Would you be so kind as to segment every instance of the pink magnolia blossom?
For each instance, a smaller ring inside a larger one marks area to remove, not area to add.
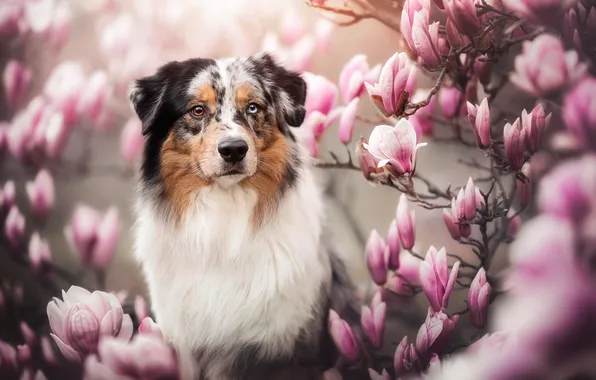
[[[39,340],[37,336],[34,332],[26,322],[22,322],[19,324],[19,328],[25,342],[28,346],[33,347],[37,346],[39,342]]]
[[[416,339],[416,348],[422,359],[429,364],[432,354],[441,354],[449,342],[450,335],[459,319],[458,314],[450,317],[442,311],[436,312],[429,308],[425,322],[423,323],[418,332]]]
[[[382,167],[390,163],[392,169],[400,176],[406,174],[411,175],[415,172],[417,150],[427,144],[421,143],[417,144],[416,133],[410,122],[405,119],[401,119],[394,127],[384,125],[375,127],[369,139],[369,143],[364,146],[369,152],[379,160],[378,166]]]
[[[446,37],[448,42],[450,46],[454,48],[459,48],[469,43],[470,42],[469,38],[465,35],[461,34],[457,28],[454,22],[451,18],[447,18],[446,23]]]
[[[395,274],[391,274],[387,281],[386,286],[385,284],[386,289],[390,291],[395,294],[402,296],[410,296],[414,294],[413,284],[403,278],[399,275]]]
[[[524,42],[522,53],[515,58],[515,71],[511,77],[511,81],[524,91],[535,96],[546,96],[575,83],[586,73],[587,65],[579,61],[578,53],[574,50],[566,51],[561,41],[555,36],[548,34],[541,34],[533,40]]]
[[[537,23],[555,23],[560,22],[564,12],[568,9],[577,4],[578,0],[501,0],[504,7],[521,15]]]
[[[5,38],[9,38],[15,36],[19,31],[19,24],[21,23],[23,12],[23,4],[18,1],[13,1],[11,2],[4,2],[0,8],[0,37]]]
[[[409,250],[413,248],[415,241],[415,210],[409,210],[408,202],[406,195],[402,193],[400,197],[396,211],[396,218],[399,237],[402,245],[404,249]]]
[[[132,335],[133,329],[132,320],[128,314],[124,314],[121,305],[113,295],[99,291],[91,293],[85,289],[72,285],[67,292],[63,291],[62,300],[56,298],[48,304],[47,311],[53,338],[63,355],[69,360],[76,362],[82,361],[87,355],[96,353],[100,336],[113,336],[128,341]]]
[[[62,155],[69,139],[71,130],[62,112],[57,112],[47,109],[44,113],[33,136],[33,148],[46,157],[52,159],[57,159]]]
[[[444,116],[449,119],[453,118],[461,114],[465,106],[464,93],[454,86],[446,86],[441,89],[438,98],[438,103],[441,110]]]
[[[160,338],[163,339],[163,333],[160,327],[155,323],[151,317],[145,317],[141,322],[138,329],[139,334],[151,334],[155,335]]]
[[[33,233],[29,242],[29,248],[28,253],[29,257],[29,261],[31,265],[37,272],[41,272],[44,270],[44,266],[52,262],[52,257],[49,244],[46,239],[41,239],[40,235],[36,232],[37,233]]]
[[[415,44],[412,38],[412,30],[414,23],[415,14],[423,9],[430,13],[431,7],[430,0],[405,0],[401,16],[401,21],[400,25],[402,34],[406,40],[412,51],[416,52]]]
[[[281,16],[280,29],[280,33],[283,40],[287,45],[292,45],[298,41],[305,33],[305,29],[303,20],[299,17],[296,11],[289,9],[282,13],[284,14]]]
[[[78,117],[78,104],[87,84],[84,71],[80,62],[70,61],[64,61],[54,68],[47,80],[44,89],[44,93],[56,109],[62,113],[65,125],[71,125]]]
[[[529,153],[534,153],[538,151],[542,135],[550,123],[552,114],[546,115],[543,107],[541,104],[537,104],[535,108],[528,114],[525,108],[522,112],[521,120],[525,143],[525,146]]]
[[[387,280],[389,253],[389,249],[381,237],[376,230],[373,230],[370,235],[366,245],[365,252],[367,267],[375,283],[382,286]]]
[[[327,52],[331,45],[331,35],[335,28],[335,24],[331,21],[324,18],[322,18],[316,21],[314,33],[315,37],[316,47],[318,51],[323,52]]]
[[[430,303],[432,308],[437,312],[448,306],[449,297],[454,287],[460,264],[458,260],[449,273],[445,248],[438,251],[432,245],[428,251],[423,262],[420,263],[420,279],[422,288]]]
[[[156,336],[149,334],[140,334],[133,338],[130,343],[111,337],[102,338],[98,348],[98,356],[94,355],[87,358],[84,369],[85,379],[92,380],[104,380],[108,379],[129,380],[155,379],[168,380],[176,380],[184,378],[181,374],[180,362],[175,353],[174,349],[166,344],[163,340]]]
[[[338,314],[333,310],[329,310],[329,328],[331,336],[336,346],[344,358],[350,361],[354,361],[358,359],[360,355],[360,347],[352,329],[347,322],[340,318]]]
[[[412,358],[411,353],[416,351],[414,350],[412,351],[413,346],[409,344],[407,336],[405,336],[398,345],[394,354],[394,369],[396,376],[404,375],[411,371],[413,366],[412,359],[416,360],[416,357]]]
[[[472,282],[470,288],[468,295],[468,307],[469,307],[472,324],[479,328],[483,327],[486,323],[488,311],[489,301],[491,291],[491,287],[486,278],[486,273],[484,268],[480,268]]]
[[[361,171],[365,179],[369,181],[373,181],[373,175],[384,169],[378,167],[378,160],[364,147],[367,143],[366,139],[362,136],[361,138],[356,146],[355,153],[358,160]]]
[[[490,111],[487,98],[484,98],[479,106],[475,106],[468,102],[467,103],[468,117],[473,127],[477,145],[480,149],[484,149],[488,148],[492,145],[491,132]]]
[[[367,57],[364,55],[356,55],[347,62],[340,73],[339,82],[339,86],[342,100],[344,104],[348,104],[353,99],[362,95],[365,90],[365,83],[368,82],[370,83],[378,80],[375,74],[378,69],[374,68],[371,70],[367,61]]]
[[[10,125],[8,122],[0,122],[0,154],[2,154],[5,150],[8,144],[8,129]]]
[[[40,339],[40,343],[42,355],[45,362],[46,363],[51,366],[54,366],[58,364],[58,358],[57,358],[53,347],[50,341],[50,337],[45,336]]]
[[[134,309],[136,318],[139,323],[141,323],[144,319],[148,317],[148,311],[146,303],[143,297],[138,295],[135,298],[134,305]]]
[[[457,197],[453,198],[451,208],[443,209],[443,218],[449,233],[453,239],[458,239],[461,237],[469,237],[471,233],[471,225],[467,223],[475,219],[478,208],[484,206],[485,202],[480,190],[475,186],[471,177],[470,177],[465,188],[459,190]]]
[[[396,53],[383,65],[379,78],[379,82],[373,85],[365,83],[366,87],[375,107],[386,117],[393,116],[398,116],[402,114],[404,108],[413,92],[416,76],[416,72],[415,67],[408,57],[406,53]]]
[[[32,356],[32,352],[30,347],[26,344],[22,344],[24,345],[18,345],[17,348],[17,361],[22,368],[25,368],[29,367],[31,360]]]
[[[420,285],[419,271],[419,267],[422,260],[414,256],[409,252],[404,250],[400,254],[399,259],[400,265],[396,273],[398,274],[411,284],[414,285]]]
[[[38,173],[33,182],[26,182],[26,191],[34,214],[40,216],[45,216],[53,206],[55,201],[55,196],[54,183],[51,175],[47,170],[43,169],[38,172]]]
[[[511,170],[517,171],[521,169],[525,161],[524,155],[525,151],[525,144],[524,135],[519,117],[513,124],[507,123],[504,127],[504,143],[506,156],[508,164]]]
[[[415,114],[408,117],[408,119],[416,131],[417,139],[420,142],[425,136],[429,136],[434,133],[435,123],[432,117],[436,108],[436,96],[432,96],[430,100],[429,104],[417,110]],[[430,91],[430,89],[418,89],[411,98],[411,103],[416,103],[427,100]]]
[[[420,64],[421,64],[429,68],[434,68],[440,65],[441,59],[441,53],[439,37],[439,22],[430,23],[430,13],[426,9],[422,9],[414,13],[413,22],[411,32],[411,39],[414,44],[409,47],[418,55]]]
[[[54,9],[51,23],[45,34],[49,42],[56,47],[60,47],[64,45],[68,39],[70,32],[72,17],[72,13],[69,6],[66,1],[60,1]]]
[[[381,348],[383,344],[383,335],[385,327],[386,303],[382,301],[380,292],[377,292],[371,302],[370,307],[364,306],[362,307],[361,318],[361,326],[364,334],[371,344],[376,348]]]
[[[108,77],[105,71],[97,71],[92,73],[77,104],[77,113],[82,116],[93,122],[96,122],[102,114],[104,109],[106,100],[109,94],[108,81]]]
[[[320,75],[316,75],[308,72],[301,74],[307,85],[307,94],[305,102],[305,107],[307,112],[317,111],[326,116],[332,110],[336,103],[338,95],[338,90],[336,85],[325,77]]]
[[[111,261],[117,242],[119,231],[118,210],[112,206],[102,217],[97,211],[87,206],[79,205],[73,214],[71,225],[67,226],[65,230],[66,237],[73,251],[78,255],[82,262],[87,264],[99,270],[104,270]]]
[[[563,108],[563,118],[567,127],[578,139],[582,146],[593,149],[596,148],[596,96],[594,95],[596,90],[596,79],[592,77],[586,77],[577,84],[565,97]]]
[[[450,20],[452,20],[455,25],[460,32],[468,37],[472,38],[480,31],[480,21],[476,13],[475,0],[445,0],[445,9]]]
[[[142,134],[142,128],[140,120],[137,117],[129,118],[122,131],[121,138],[121,154],[127,162],[131,162],[141,153],[144,142],[144,138]]]
[[[509,220],[509,224],[507,230],[507,237],[511,239],[515,239],[516,238],[520,228],[521,228],[521,218],[517,213],[515,209],[516,208],[511,207],[508,212],[507,217]]]
[[[16,193],[16,187],[14,181],[10,180],[4,184],[4,185],[1,190],[2,194],[2,203],[5,209],[7,209],[14,205],[15,201]]]
[[[388,267],[392,270],[397,270],[399,267],[400,245],[399,231],[396,219],[394,219],[390,224],[386,238],[386,241],[389,252]]]
[[[8,239],[11,244],[14,248],[18,247],[22,242],[24,236],[25,226],[25,218],[20,212],[17,205],[11,206],[7,216],[6,216],[4,228],[5,235]]]
[[[339,122],[339,140],[344,144],[348,144],[352,140],[356,119],[358,107],[359,102],[360,98],[353,98],[344,109],[341,115]]]
[[[298,72],[308,71],[311,67],[314,53],[316,49],[316,43],[314,37],[310,35],[305,35],[292,46],[288,52],[288,56],[286,60],[287,67]]]
[[[102,53],[107,57],[112,59],[117,58],[121,58],[128,54],[134,42],[135,24],[134,20],[131,14],[122,12],[109,23],[104,26],[100,32],[99,45]]]
[[[31,70],[26,67],[20,62],[14,59],[9,61],[4,68],[3,77],[3,81],[5,96],[9,105],[14,108],[18,106],[24,97],[30,84],[32,75]]]
[[[481,84],[486,85],[490,84],[492,77],[492,70],[493,66],[486,55],[482,55],[477,58],[474,63],[474,73],[478,78]]]

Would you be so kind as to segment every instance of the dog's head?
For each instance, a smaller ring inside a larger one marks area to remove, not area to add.
[[[138,80],[130,93],[130,98],[142,123],[142,133],[147,136],[143,167],[143,175],[145,182],[158,178],[165,182],[172,181],[175,185],[189,188],[214,184],[228,185],[245,182],[249,184],[251,178],[260,174],[272,175],[284,170],[281,166],[290,159],[294,138],[289,128],[301,126],[305,115],[306,84],[299,74],[287,70],[278,64],[267,53],[250,57],[224,60],[194,59],[182,62],[172,62],[163,66],[154,75]]]

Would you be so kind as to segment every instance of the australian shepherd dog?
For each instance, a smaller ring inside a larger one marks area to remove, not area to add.
[[[323,371],[333,366],[337,356],[328,328],[329,309],[333,309],[347,319],[358,319],[358,313],[352,285],[347,276],[344,263],[329,244],[323,221],[323,196],[309,167],[310,159],[292,133],[292,129],[301,125],[305,116],[306,84],[299,74],[285,69],[267,53],[249,57],[221,60],[197,59],[164,64],[154,75],[137,80],[129,96],[142,123],[142,132],[146,137],[136,210],[135,255],[141,265],[149,290],[153,312],[167,340],[176,347],[190,351],[196,360],[200,379],[216,380],[265,379],[318,379]]]

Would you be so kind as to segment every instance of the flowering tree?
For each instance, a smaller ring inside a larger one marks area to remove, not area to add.
[[[306,3],[324,16],[309,34],[299,19],[286,12],[278,33],[266,33],[258,24],[226,23],[226,37],[237,42],[226,55],[241,55],[267,49],[292,69],[302,72],[308,87],[305,124],[295,132],[321,169],[360,171],[366,181],[398,191],[395,217],[385,237],[372,230],[365,249],[366,264],[375,286],[362,310],[360,326],[351,326],[331,310],[328,326],[343,358],[327,377],[364,373],[372,379],[422,378],[439,379],[556,379],[596,373],[589,364],[596,354],[596,285],[594,275],[596,235],[596,81],[594,75],[596,19],[596,3],[588,0],[404,0],[311,0]],[[107,293],[105,278],[120,233],[119,212],[115,206],[99,211],[81,203],[75,206],[63,236],[94,280],[71,273],[52,260],[50,244],[40,232],[49,213],[57,207],[54,181],[70,181],[87,176],[130,177],[143,142],[139,120],[124,106],[127,84],[164,62],[193,55],[219,56],[217,39],[196,41],[192,36],[221,27],[201,6],[202,20],[179,30],[180,20],[197,2],[162,1],[152,8],[137,0],[88,2],[82,10],[62,0],[11,0],[0,3],[0,35],[10,56],[3,73],[4,102],[12,118],[0,126],[0,147],[32,177],[23,184],[8,179],[0,193],[2,255],[31,274],[54,298],[30,305],[19,282],[4,282],[0,294],[0,378],[10,378],[165,379],[189,379],[192,369],[186,352],[176,352],[165,343],[142,298],[129,301],[125,292]],[[357,54],[344,65],[337,81],[309,72],[313,56],[327,49],[333,23],[346,27],[365,19],[375,19],[395,30],[401,41],[394,55],[378,65],[371,65],[364,54]],[[106,65],[94,71],[78,60],[58,60],[38,92],[32,89],[38,79],[31,54],[42,46],[50,54],[67,45],[73,13],[87,15],[97,21],[99,46]],[[456,144],[463,150],[481,150],[483,159],[449,163],[484,175],[444,187],[435,184],[431,174],[416,171],[417,151],[439,144]],[[416,243],[415,206],[442,219],[451,238],[474,253],[471,259],[443,248],[444,241],[425,248]],[[414,336],[389,336],[386,325],[397,322],[389,314],[396,300],[426,299],[425,318]],[[93,141],[121,122],[121,166],[94,165]],[[243,0],[218,10],[237,18],[249,9],[266,16],[280,9]],[[319,144],[335,123],[346,152],[325,152]],[[496,257],[511,243],[509,269],[503,274],[492,269]],[[532,104],[518,113],[498,106],[503,96]],[[358,111],[361,103],[370,101],[379,112],[375,119],[366,118]],[[353,138],[357,122],[375,127],[369,137]],[[452,293],[467,292],[465,307],[449,305]],[[540,212],[520,229],[522,213],[532,207]],[[80,155],[72,161],[63,152],[78,141]],[[468,321],[475,331],[471,336],[457,332]],[[423,74],[433,79],[432,86],[421,86]],[[21,186],[29,202],[19,203]]]

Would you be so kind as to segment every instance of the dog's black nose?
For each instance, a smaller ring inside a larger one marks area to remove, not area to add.
[[[234,140],[228,140],[221,142],[218,146],[218,150],[222,158],[227,162],[232,163],[236,163],[242,161],[246,154],[249,148],[247,143],[243,140],[238,139]]]

